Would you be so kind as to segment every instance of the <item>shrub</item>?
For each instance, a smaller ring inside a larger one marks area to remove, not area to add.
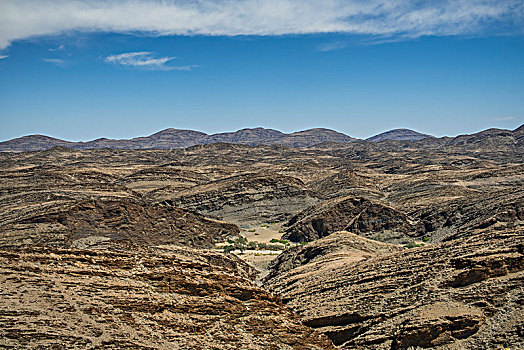
[[[408,243],[404,245],[405,248],[409,248],[409,249],[423,246],[423,244],[417,244],[413,241],[409,241]]]
[[[223,248],[223,252],[226,253],[230,253],[236,249],[236,247],[232,245],[227,245],[229,246],[224,246]]]

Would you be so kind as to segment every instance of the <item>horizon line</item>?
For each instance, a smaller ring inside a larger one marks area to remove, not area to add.
[[[469,135],[493,129],[502,130],[513,131],[518,129],[524,125],[524,123],[513,129],[490,127],[483,129],[481,129],[471,133],[461,133],[451,136],[450,135],[436,136],[429,133],[419,131],[406,127],[397,127],[385,130],[364,138],[358,138],[332,128],[322,127],[315,127],[289,132],[284,132],[278,129],[260,126],[252,127],[247,127],[235,130],[236,131],[223,131],[211,133],[195,129],[182,129],[171,127],[162,129],[147,135],[135,136],[127,138],[114,138],[102,136],[87,140],[79,140],[75,141],[49,135],[37,133],[32,133],[19,136],[4,140],[0,140],[0,143],[7,142],[26,137],[35,136],[42,136],[73,143],[87,143],[103,139],[119,141],[117,140],[131,140],[139,138],[149,137],[156,134],[164,131],[173,129],[174,130],[199,132],[209,136],[231,133],[234,133],[245,130],[253,130],[257,129],[272,130],[279,132],[285,135],[289,135],[301,132],[320,129],[323,130],[333,131],[355,139],[356,140],[366,140],[375,136],[389,132],[399,130],[407,130],[432,137],[436,138],[453,137],[457,137],[463,135]]]

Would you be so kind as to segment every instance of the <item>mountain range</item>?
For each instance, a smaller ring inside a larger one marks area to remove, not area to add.
[[[392,129],[394,130],[387,131],[376,135],[366,139],[366,141],[373,142],[379,142],[384,140],[405,141],[415,141],[424,139],[433,136],[426,134],[421,133],[408,129]]]
[[[469,135],[461,135],[454,138],[445,137],[438,138],[407,129],[396,129],[384,132],[364,140],[357,139],[333,130],[322,128],[316,128],[290,133],[284,133],[273,129],[259,128],[247,128],[232,132],[209,134],[198,131],[169,128],[148,136],[129,139],[115,139],[101,138],[86,142],[73,142],[42,135],[29,135],[2,142],[0,142],[0,151],[8,152],[39,151],[57,147],[64,147],[78,150],[107,148],[114,149],[165,149],[184,148],[199,145],[218,143],[232,143],[252,146],[263,145],[280,145],[294,147],[309,147],[323,143],[379,142],[384,141],[403,141],[414,142],[423,140],[424,144],[439,145],[455,145],[461,147],[475,147],[475,145],[489,146],[490,142],[497,144],[503,143],[508,145],[523,144],[524,125],[514,130],[490,129]]]

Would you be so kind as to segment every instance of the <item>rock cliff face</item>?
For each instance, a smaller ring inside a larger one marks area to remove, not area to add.
[[[250,267],[238,259],[211,252],[172,248],[144,250],[134,246],[133,251],[79,250],[48,248],[35,248],[25,251],[0,251],[0,283],[3,287],[0,302],[0,348],[22,348],[177,349],[333,349],[331,342],[324,336],[301,324],[295,315],[284,308],[277,297],[264,291],[248,280],[253,273]]]
[[[411,224],[407,216],[391,207],[360,197],[348,196],[322,202],[303,211],[291,218],[285,225],[285,231],[284,238],[297,242],[308,242],[326,236],[337,231],[344,230],[362,234],[371,235],[375,233],[386,233],[393,237],[416,236],[422,227]]]
[[[230,220],[246,222],[264,222],[281,221],[289,217],[289,213],[295,212],[301,209],[304,205],[316,203],[318,200],[312,191],[308,189],[302,181],[293,177],[272,173],[250,173],[235,176],[203,185],[193,187],[187,190],[174,192],[171,196],[167,196],[167,202],[177,207],[186,208],[221,217]],[[157,196],[155,200],[159,200],[163,197]]]
[[[1,226],[3,233],[0,242],[0,247],[11,248],[39,244],[45,244],[64,247],[94,247],[116,243],[127,242],[146,245],[177,244],[209,248],[229,237],[236,237],[241,230],[235,225],[208,218],[198,213],[169,206],[161,206],[139,201],[125,200],[94,200],[75,202],[65,201],[59,204],[41,206],[38,211],[21,209],[16,212],[16,217],[4,216]]]
[[[343,234],[332,235],[310,244],[284,252],[273,264],[266,284],[271,290],[280,294],[287,305],[302,316],[304,323],[328,335],[334,343],[344,349],[405,349],[411,347],[429,347],[439,349],[469,349],[522,348],[524,344],[522,334],[524,327],[524,250],[523,242],[524,226],[512,228],[482,231],[470,237],[408,250],[396,251],[392,246],[388,252],[373,246],[367,256],[362,252],[370,248],[368,240],[348,247],[348,238]]]

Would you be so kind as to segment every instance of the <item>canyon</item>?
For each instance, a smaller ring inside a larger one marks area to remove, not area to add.
[[[487,349],[524,348],[524,125],[514,130],[490,129],[475,134],[440,138],[402,130],[363,141],[324,128],[288,134],[261,128],[214,135],[170,129],[146,138],[127,140],[96,140],[88,144],[32,136],[0,143],[0,286],[0,348],[259,349]]]

